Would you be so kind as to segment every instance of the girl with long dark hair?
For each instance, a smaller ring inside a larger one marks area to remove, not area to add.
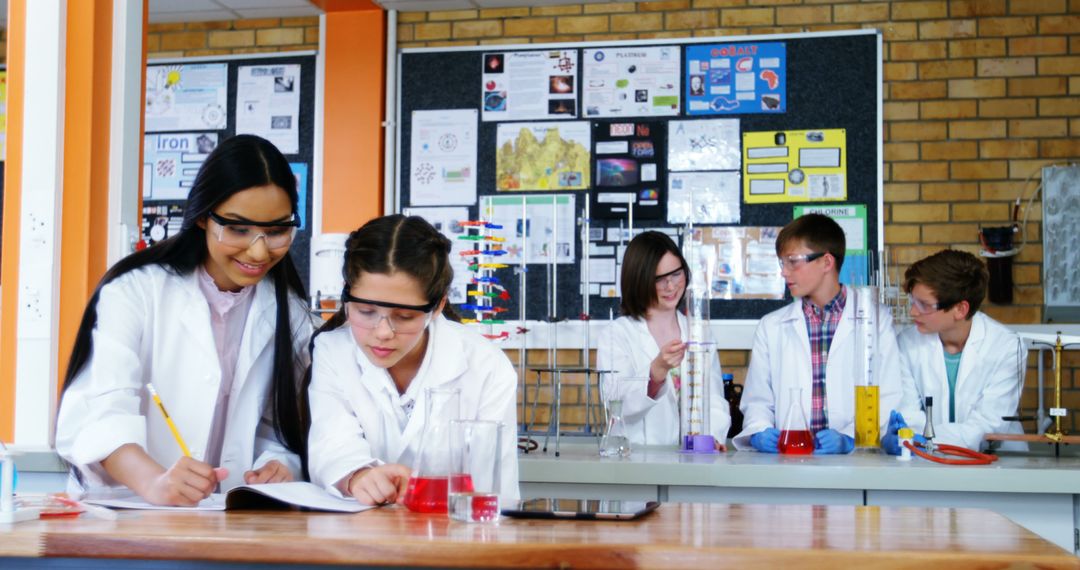
[[[87,304],[68,365],[57,422],[56,449],[72,468],[69,490],[81,496],[105,496],[134,493],[157,505],[194,505],[219,488],[223,491],[240,484],[299,480],[305,451],[306,417],[299,390],[313,324],[305,302],[306,294],[288,251],[299,225],[297,183],[285,158],[270,142],[255,136],[239,135],[222,142],[205,160],[189,194],[180,232],[154,246],[127,256],[107,271]],[[149,395],[148,384],[153,384],[177,429],[177,438]]]

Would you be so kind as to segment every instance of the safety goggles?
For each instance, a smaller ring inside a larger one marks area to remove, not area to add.
[[[816,260],[824,256],[826,252],[815,252],[815,253],[792,255],[784,257],[778,257],[778,263],[781,270],[794,270],[805,264]]]
[[[345,289],[342,294],[342,299],[350,325],[361,328],[372,330],[376,329],[382,320],[386,320],[393,333],[411,334],[421,332],[430,321],[431,312],[437,306],[438,302],[433,302],[423,305],[409,305],[364,299],[353,296]]]
[[[909,295],[911,306],[914,312],[920,315],[926,315],[941,310],[945,310],[950,308],[956,303],[944,303],[940,302],[931,304],[925,303],[914,297]]]
[[[293,214],[292,219],[287,221],[260,222],[225,218],[211,211],[208,216],[216,225],[214,233],[221,244],[226,246],[247,249],[254,245],[259,238],[263,238],[268,249],[281,249],[290,246],[298,230],[300,223],[298,216]]]
[[[659,275],[655,277],[655,283],[658,288],[670,286],[676,286],[682,283],[685,278],[685,272],[683,268],[681,268]]]

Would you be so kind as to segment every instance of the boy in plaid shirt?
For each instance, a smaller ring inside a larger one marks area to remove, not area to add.
[[[855,388],[856,376],[853,293],[838,281],[846,247],[844,232],[832,218],[818,214],[807,214],[786,225],[777,237],[776,250],[783,278],[795,302],[763,317],[757,328],[740,409],[744,412],[744,430],[733,440],[736,448],[776,453],[784,418],[793,398],[802,397],[798,402],[814,436],[815,454],[848,453],[854,449]],[[878,350],[874,364],[879,386],[879,409],[886,412],[878,421],[882,428],[886,428],[889,413],[900,401],[902,368],[891,317],[887,308],[881,307],[878,314]]]

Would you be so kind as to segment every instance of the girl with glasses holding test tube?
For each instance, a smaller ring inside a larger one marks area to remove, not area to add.
[[[340,309],[314,336],[309,394],[312,418],[308,459],[312,481],[334,493],[370,505],[402,501],[425,431],[426,389],[457,389],[460,393],[460,419],[500,421],[504,430],[515,430],[517,375],[507,356],[489,340],[444,316],[453,273],[449,257],[452,243],[427,222],[416,216],[391,215],[372,220],[348,236],[343,272],[346,282]],[[500,499],[513,502],[519,497],[516,434],[508,432],[502,435]],[[457,418],[433,418],[442,422]]]
[[[681,387],[681,372],[689,335],[683,300],[690,277],[690,269],[680,250],[671,238],[660,232],[646,231],[631,240],[624,255],[621,277],[621,316],[611,324],[609,339],[598,343],[597,369],[617,371],[616,378],[641,378],[646,377],[650,380],[623,397],[622,410],[631,444],[658,445],[679,445],[680,427],[678,391]],[[723,449],[731,422],[729,405],[723,396],[722,372],[718,356],[714,355],[710,371],[710,428],[718,446]]]
[[[258,137],[240,134],[221,143],[203,162],[188,197],[179,233],[147,249],[129,255],[107,271],[85,308],[66,372],[56,431],[56,450],[71,466],[70,492],[89,498],[135,493],[155,505],[191,506],[218,490],[224,491],[241,484],[296,480],[302,477],[301,458],[305,455],[306,418],[298,386],[308,362],[307,345],[314,325],[306,306],[306,293],[288,251],[299,225],[296,179],[284,157],[271,143]],[[147,388],[152,382],[173,420],[156,411]]]

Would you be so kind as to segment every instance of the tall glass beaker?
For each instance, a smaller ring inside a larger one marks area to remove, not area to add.
[[[878,288],[870,286],[862,286],[853,288],[853,297],[855,340],[856,345],[854,367],[856,372],[855,383],[855,446],[861,448],[877,448],[879,444],[880,430],[879,385],[877,376],[878,356]]]
[[[802,388],[789,388],[789,393],[787,411],[784,417],[780,437],[778,443],[778,450],[781,454],[802,455],[811,455],[814,450],[814,438],[809,429],[802,403]]]
[[[415,459],[412,472],[403,502],[406,507],[415,512],[428,513],[447,513],[448,485],[451,468],[450,421],[460,419],[460,390],[456,388],[427,388],[425,392],[425,421],[418,454]]]

